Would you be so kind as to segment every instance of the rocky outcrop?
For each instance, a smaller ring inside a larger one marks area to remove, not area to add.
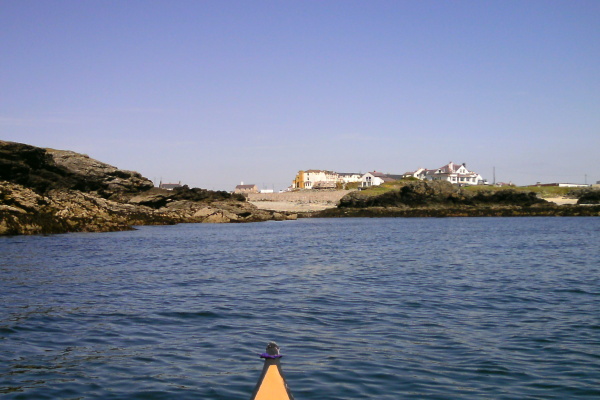
[[[85,155],[70,151],[47,149],[47,153],[51,156],[56,165],[63,168],[76,177],[82,186],[91,184],[96,185],[99,189],[99,193],[104,197],[109,197],[125,193],[135,193],[152,189],[154,187],[153,182],[134,171],[121,170],[108,164],[100,162]]]
[[[138,193],[153,188],[153,183],[136,172],[121,170],[93,159],[86,155],[68,151],[45,149],[19,143],[0,141],[0,180],[6,181],[22,185],[33,190],[38,193],[45,193],[52,189],[67,190],[76,190],[84,192],[93,192],[102,197],[107,198],[124,194]]]
[[[559,206],[540,198],[534,192],[522,192],[511,189],[506,190],[471,192],[452,185],[448,182],[440,181],[429,182],[423,181],[408,181],[397,189],[378,195],[370,195],[360,192],[353,192],[341,199],[338,208],[326,210],[310,215],[310,217],[448,217],[471,216],[600,216],[600,206]]]
[[[594,204],[600,204],[600,190],[598,189],[586,189],[588,190],[581,191],[579,194],[577,204],[585,205]]]
[[[210,223],[254,222],[272,220],[296,219],[295,214],[269,212],[257,209],[242,196],[196,188],[191,189],[186,186],[173,191],[154,188],[152,182],[136,172],[122,170],[84,155],[69,151],[45,149],[18,143],[0,141],[0,235],[38,234],[91,231],[100,232],[132,229],[133,225],[170,224],[189,222]]]
[[[343,208],[392,207],[425,207],[462,206],[476,206],[499,205],[528,207],[537,204],[544,204],[548,201],[538,198],[535,193],[520,192],[510,189],[498,191],[492,191],[472,193],[455,186],[446,181],[409,181],[398,189],[374,196],[366,195],[360,192],[353,192],[341,199],[338,207]]]
[[[20,185],[8,182],[0,182],[0,235],[76,232],[83,231],[113,231],[130,229],[130,226],[136,222],[133,216],[140,213],[133,208],[90,194],[79,191],[53,189],[42,195]]]

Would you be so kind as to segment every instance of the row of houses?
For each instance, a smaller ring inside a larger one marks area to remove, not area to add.
[[[451,162],[437,169],[428,169],[422,168],[402,174],[388,174],[376,171],[364,173],[339,173],[331,171],[321,170],[313,170],[299,171],[292,183],[292,189],[315,189],[334,188],[341,184],[342,185],[354,182],[360,182],[360,187],[378,186],[386,182],[390,182],[406,178],[413,178],[432,181],[438,180],[448,181],[454,184],[461,185],[476,185],[487,184],[480,174],[467,169],[466,164],[456,164]]]
[[[291,189],[319,189],[336,188],[338,184],[345,184],[355,182],[360,182],[363,174],[357,173],[341,173],[323,170],[313,170],[299,171],[292,183]]]

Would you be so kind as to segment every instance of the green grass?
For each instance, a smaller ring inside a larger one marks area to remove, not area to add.
[[[497,191],[509,189],[514,189],[515,191],[526,192],[534,192],[538,194],[541,198],[555,197],[566,196],[569,192],[573,191],[573,188],[552,186],[508,186],[500,187],[485,185],[479,186],[470,186],[464,187],[465,190],[474,192],[485,191]]]
[[[405,180],[399,180],[401,181],[396,181],[388,183],[384,183],[381,185],[376,186],[372,186],[368,188],[361,191],[361,194],[365,196],[377,196],[385,193],[390,191],[397,190],[406,184],[408,182]]]

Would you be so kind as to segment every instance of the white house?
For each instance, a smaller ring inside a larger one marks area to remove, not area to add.
[[[381,185],[385,182],[392,182],[403,178],[399,175],[392,175],[381,173],[382,172],[372,171],[374,172],[369,172],[365,174],[361,178],[361,187],[368,187]]]
[[[419,168],[415,171],[411,171],[407,172],[402,175],[403,178],[411,178],[424,179],[424,177],[426,173],[427,170],[423,168]]]
[[[481,175],[475,172],[468,170],[465,163],[461,164],[456,164],[450,161],[449,163],[435,170],[424,170],[420,171],[417,177],[420,179],[429,180],[443,180],[448,181],[454,184],[463,185],[476,185],[485,184],[486,182]]]
[[[359,182],[361,181],[362,174],[358,173],[338,173],[338,182],[344,183],[348,183]]]
[[[590,187],[594,185],[587,184],[567,183],[553,183],[543,184],[538,182],[535,186],[547,186],[566,187],[580,188],[583,187]]]

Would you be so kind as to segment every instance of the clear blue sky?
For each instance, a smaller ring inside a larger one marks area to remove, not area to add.
[[[232,190],[240,181],[278,190],[288,187],[299,169],[327,169],[343,172],[379,171],[399,174],[420,167],[437,168],[451,161],[462,163],[491,180],[494,166],[497,181],[511,181],[520,185],[538,182],[595,182],[600,179],[600,0],[388,1],[369,0],[240,1],[0,0],[0,139],[81,152],[120,168],[134,170],[151,179],[183,183],[202,188]]]

